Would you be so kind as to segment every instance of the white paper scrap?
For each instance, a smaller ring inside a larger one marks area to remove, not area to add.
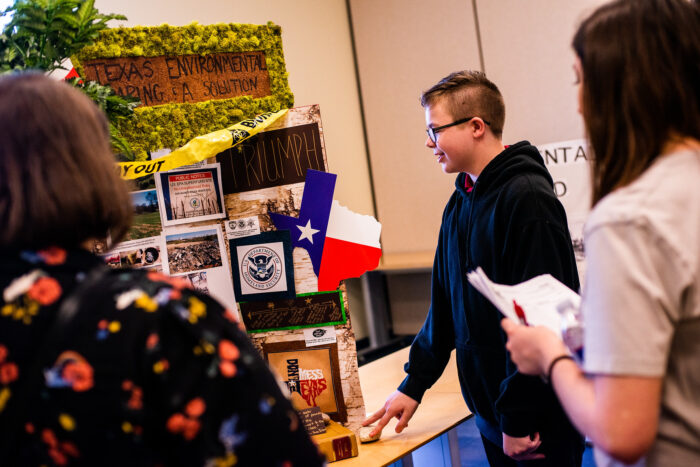
[[[320,345],[334,343],[337,341],[336,337],[335,326],[324,326],[326,327],[308,328],[304,329],[304,336],[307,347]]]
[[[224,222],[226,234],[226,238],[230,240],[231,239],[260,234],[260,224],[257,216],[251,216],[251,217],[229,220]]]

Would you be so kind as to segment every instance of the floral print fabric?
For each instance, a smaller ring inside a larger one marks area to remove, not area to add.
[[[233,314],[211,298],[191,290],[187,281],[145,271],[115,270],[107,272],[98,285],[84,294],[77,314],[64,329],[56,345],[46,349],[44,361],[34,363],[63,301],[101,260],[86,252],[52,248],[38,252],[0,253],[0,431],[6,442],[0,442],[2,465],[98,465],[141,466],[176,465],[218,467],[241,466],[322,466],[323,461],[269,370],[238,325]],[[20,412],[11,408],[21,391],[26,401]],[[40,375],[26,375],[39,367]],[[28,386],[27,380],[40,382]]]

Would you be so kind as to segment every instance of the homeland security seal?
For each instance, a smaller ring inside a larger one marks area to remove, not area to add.
[[[279,255],[273,250],[267,247],[262,246],[258,246],[248,251],[244,256],[240,266],[241,276],[250,287],[263,291],[269,290],[275,286],[279,281],[282,275],[282,261]]]

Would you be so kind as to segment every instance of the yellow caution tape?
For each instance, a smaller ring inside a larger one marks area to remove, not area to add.
[[[265,129],[286,113],[288,109],[284,109],[277,112],[270,112],[258,115],[251,119],[245,120],[227,128],[194,138],[186,144],[165,156],[154,160],[118,163],[121,179],[134,179],[158,172],[167,171],[186,165],[195,163],[211,157],[246,140]]]

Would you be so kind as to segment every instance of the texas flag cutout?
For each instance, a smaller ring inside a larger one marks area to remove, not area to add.
[[[358,276],[377,267],[381,256],[381,247],[379,241],[382,225],[372,217],[354,213],[332,199],[337,175],[308,169],[306,177],[299,218],[273,213],[268,213],[278,230],[290,230],[292,239],[292,247],[299,247],[308,250],[314,271],[318,278],[318,291],[329,291],[336,290],[341,280]]]

